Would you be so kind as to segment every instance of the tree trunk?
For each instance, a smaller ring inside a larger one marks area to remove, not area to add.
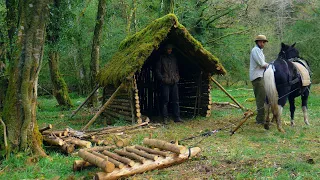
[[[91,56],[90,71],[90,84],[92,88],[96,86],[97,82],[97,76],[99,69],[99,62],[100,48],[100,44],[103,26],[104,22],[104,18],[106,14],[106,0],[99,0],[97,16],[94,34],[93,39]],[[97,97],[97,93],[95,93],[91,98],[89,102],[89,105],[95,107],[97,104],[98,99]]]
[[[53,86],[53,93],[59,105],[59,106],[67,108],[69,108],[73,106],[71,100],[69,96],[67,85],[64,80],[61,76],[59,70],[58,64],[59,60],[59,53],[56,51],[51,49],[49,53],[49,63],[50,75]]]
[[[61,107],[69,108],[73,106],[70,98],[68,93],[68,89],[63,77],[61,77],[59,69],[59,53],[57,49],[57,46],[59,42],[59,35],[61,30],[59,24],[61,23],[60,19],[62,19],[61,7],[61,3],[60,0],[54,0],[52,8],[50,10],[50,22],[48,26],[47,31],[49,32],[47,37],[49,45],[49,63],[50,75],[53,86],[53,93],[58,103]]]
[[[10,72],[8,88],[6,96],[6,100],[4,105],[3,118],[7,126],[8,135],[9,151],[11,152],[26,151],[31,149],[34,153],[42,156],[46,155],[41,147],[42,137],[38,129],[38,125],[36,119],[36,112],[37,90],[38,78],[43,56],[43,47],[45,40],[45,30],[48,14],[48,6],[49,0],[26,0],[24,1],[20,1],[19,18],[18,23],[19,31],[17,34],[16,49],[14,54],[10,63]]]

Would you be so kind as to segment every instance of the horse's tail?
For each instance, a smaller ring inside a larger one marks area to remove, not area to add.
[[[264,73],[264,82],[266,95],[268,99],[270,105],[273,112],[273,114],[278,114],[278,93],[276,87],[275,78],[273,68],[273,64],[269,65]]]

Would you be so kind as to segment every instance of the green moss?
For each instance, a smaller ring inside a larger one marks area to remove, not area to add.
[[[138,32],[128,37],[123,41],[121,43],[118,50],[104,68],[103,67],[98,75],[98,81],[101,86],[104,86],[108,84],[112,84],[117,85],[121,82],[127,77],[131,74],[141,69],[144,63],[154,50],[159,48],[160,43],[164,41],[172,28],[174,28],[178,35],[180,35],[186,39],[192,44],[194,48],[194,52],[199,52],[205,56],[208,61],[214,62],[212,67],[212,71],[219,74],[225,74],[226,72],[224,68],[216,57],[202,47],[201,43],[194,39],[184,26],[179,23],[177,17],[173,14],[169,14],[165,16],[154,21],[149,25],[145,28]]]

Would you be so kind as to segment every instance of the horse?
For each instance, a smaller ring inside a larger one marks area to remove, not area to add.
[[[311,74],[309,66],[307,62],[299,58],[299,51],[294,47],[296,43],[290,46],[283,43],[281,43],[281,49],[276,60],[270,63],[270,64],[266,69],[264,73],[264,80],[266,95],[266,99],[265,108],[266,114],[264,128],[268,130],[269,129],[270,121],[269,115],[271,106],[271,111],[273,115],[272,121],[276,121],[277,125],[277,129],[281,132],[285,132],[282,127],[281,120],[281,116],[283,108],[289,98],[291,121],[291,126],[294,126],[295,98],[301,95],[302,105],[302,109],[304,117],[304,121],[306,125],[309,125],[308,117],[307,108],[308,97],[310,92],[311,80],[308,86],[302,80],[301,75],[294,64],[297,63],[304,65],[302,67],[306,68],[309,79]]]

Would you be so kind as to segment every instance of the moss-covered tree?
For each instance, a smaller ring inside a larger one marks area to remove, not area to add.
[[[45,30],[48,14],[48,6],[49,0],[25,0],[23,1],[19,1],[19,15],[17,28],[19,27],[15,44],[15,49],[10,63],[9,76],[9,83],[3,113],[3,119],[7,126],[9,149],[10,152],[26,151],[33,151],[33,153],[45,156],[45,154],[41,146],[41,136],[39,132],[36,117],[37,88],[38,80],[38,76],[40,69],[43,56],[43,48],[45,40]]]
[[[90,69],[90,84],[92,88],[96,86],[97,82],[97,75],[99,71],[99,64],[100,52],[100,48],[101,36],[104,22],[104,18],[106,14],[106,0],[99,0],[97,16],[96,22],[93,39],[92,46],[91,58]],[[97,93],[95,93],[91,98],[89,102],[89,105],[94,106],[96,106],[97,102]]]
[[[69,96],[67,85],[64,80],[60,73],[59,68],[59,53],[58,49],[59,37],[61,31],[60,27],[61,21],[63,18],[62,10],[63,12],[62,3],[64,3],[59,0],[54,0],[52,5],[50,9],[50,20],[47,29],[48,34],[47,37],[49,48],[48,57],[49,55],[49,63],[50,75],[53,86],[53,94],[55,97],[60,107],[69,108],[73,106],[71,100]]]

